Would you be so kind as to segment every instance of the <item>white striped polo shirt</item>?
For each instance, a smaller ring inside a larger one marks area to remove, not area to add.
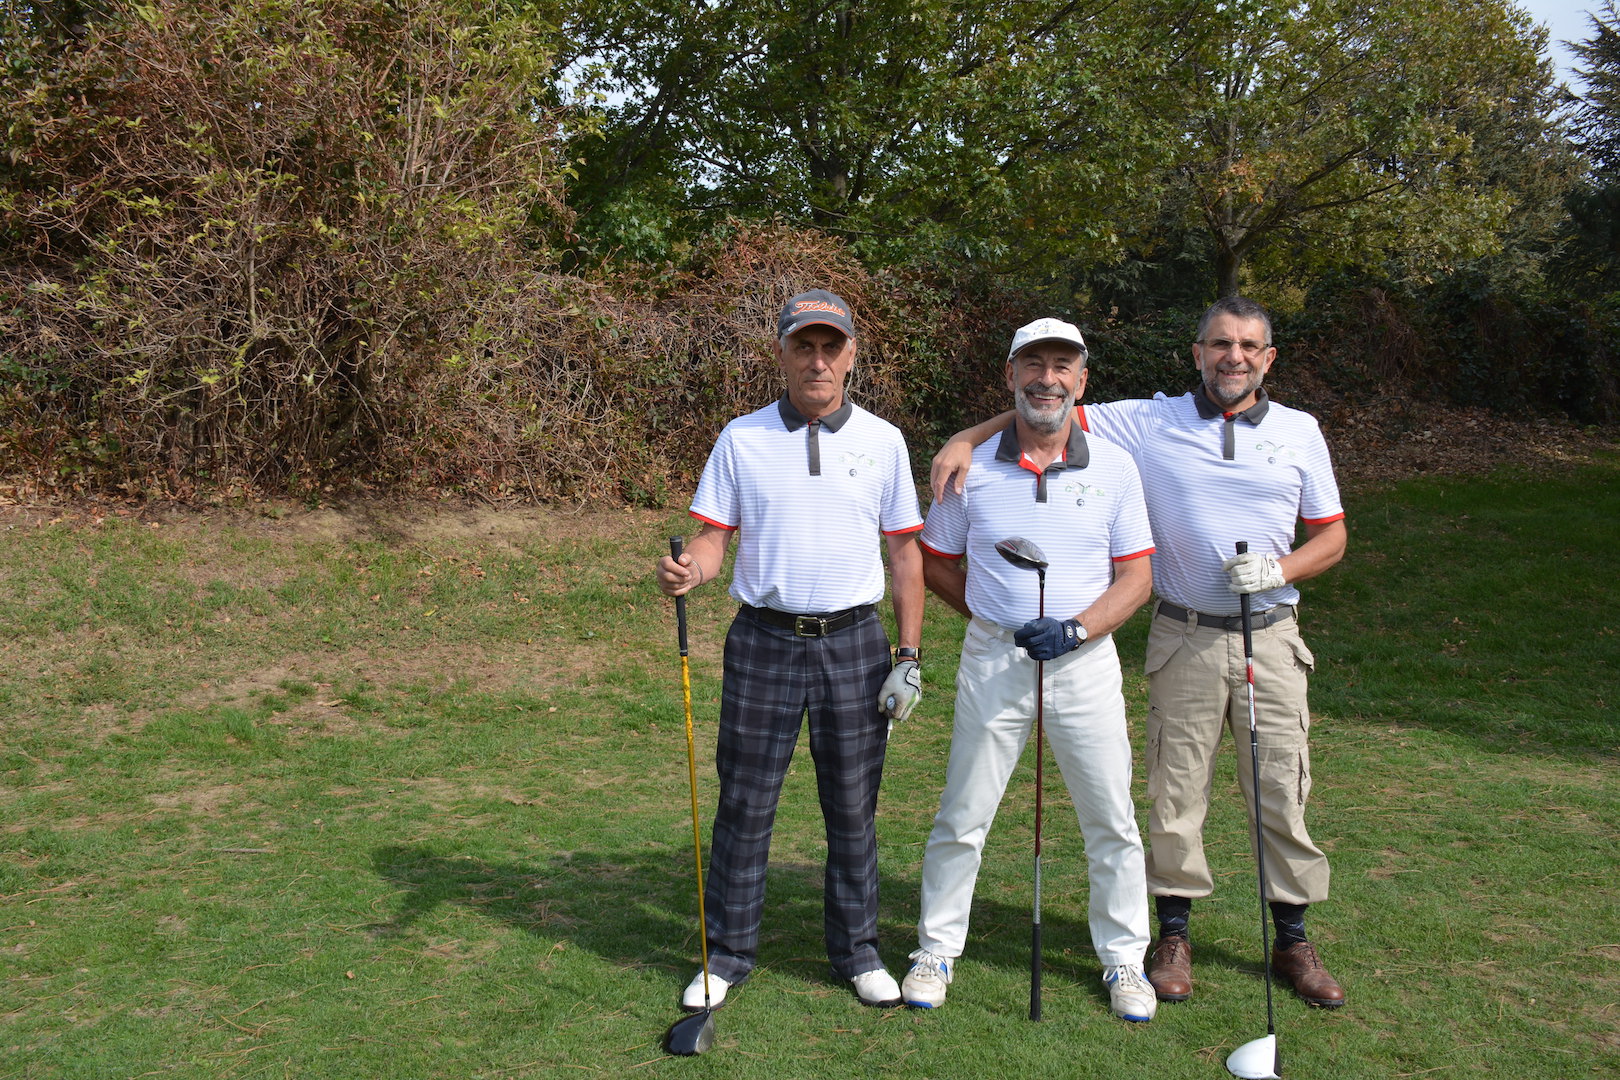
[[[962,495],[949,488],[941,501],[930,508],[920,542],[929,552],[951,559],[966,555],[966,602],[974,615],[1012,631],[1039,615],[1039,575],[1008,563],[995,550],[996,541],[1016,535],[1034,542],[1048,559],[1046,613],[1062,620],[1079,615],[1113,582],[1113,563],[1153,554],[1153,542],[1137,468],[1125,451],[1072,425],[1061,468],[1049,468],[1043,479],[1018,446],[1015,421],[1001,435],[976,446]]]
[[[1240,602],[1220,564],[1235,553],[1236,541],[1247,541],[1252,552],[1282,556],[1292,552],[1297,523],[1326,524],[1345,517],[1328,450],[1316,419],[1307,413],[1270,402],[1233,423],[1233,458],[1226,459],[1222,448],[1227,424],[1219,413],[1202,416],[1193,392],[1174,398],[1133,399],[1079,407],[1085,427],[1127,449],[1140,469],[1156,546],[1153,567],[1155,592],[1170,603],[1215,615],[1238,615]],[[1298,604],[1299,592],[1293,585],[1253,595],[1253,610],[1261,612],[1277,604]]]
[[[885,570],[877,538],[920,530],[922,520],[903,436],[897,427],[848,402],[819,423],[815,443],[820,474],[811,474],[809,426],[785,398],[728,423],[712,449],[689,512],[703,522],[738,531],[730,595],[740,603],[800,614],[829,612],[881,601],[885,591]]]

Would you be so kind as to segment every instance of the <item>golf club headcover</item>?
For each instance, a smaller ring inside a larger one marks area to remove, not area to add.
[[[1241,594],[1254,594],[1282,587],[1286,582],[1278,560],[1275,556],[1252,552],[1247,552],[1226,559],[1222,564],[1222,570],[1228,573],[1230,585],[1234,592]]]
[[[1078,619],[1057,620],[1051,617],[1042,617],[1029,622],[1014,633],[1014,643],[1025,649],[1030,657],[1038,661],[1052,660],[1077,648],[1086,641],[1086,631]]]
[[[921,696],[920,669],[917,661],[906,659],[897,662],[882,685],[878,695],[878,711],[893,721],[904,721],[914,709]]]

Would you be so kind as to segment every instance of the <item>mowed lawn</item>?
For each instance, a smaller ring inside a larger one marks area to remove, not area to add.
[[[649,575],[683,513],[494,511],[424,506],[189,514],[0,510],[0,1077],[804,1077],[1220,1077],[1230,1049],[1266,1032],[1255,877],[1232,770],[1244,754],[1225,751],[1207,840],[1220,885],[1195,911],[1196,994],[1146,1026],[1112,1020],[1086,934],[1084,854],[1055,769],[1049,769],[1044,868],[1045,1021],[1027,1020],[1033,776],[1028,754],[989,839],[967,953],[945,1008],[932,1012],[865,1010],[828,971],[821,946],[820,821],[803,744],[778,819],[759,972],[718,1015],[716,1048],[697,1059],[667,1058],[659,1046],[698,954],[684,734],[673,615]],[[1303,616],[1315,652],[1313,832],[1332,857],[1334,899],[1312,912],[1311,931],[1350,998],[1341,1011],[1312,1011],[1280,989],[1275,1013],[1288,1078],[1620,1076],[1620,677],[1620,458],[1597,459],[1476,479],[1422,478],[1352,496],[1350,555],[1307,590]],[[914,941],[920,858],[944,771],[961,619],[930,603],[923,708],[893,733],[880,810],[884,953],[897,976]],[[711,812],[719,647],[732,604],[712,587],[691,601],[693,678],[704,830]],[[1119,633],[1140,749],[1144,615]]]

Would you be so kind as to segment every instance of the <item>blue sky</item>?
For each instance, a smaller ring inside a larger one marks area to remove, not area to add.
[[[1600,5],[1569,0],[1518,0],[1518,6],[1527,11],[1536,22],[1547,26],[1549,33],[1549,49],[1559,67],[1561,77],[1572,82],[1576,81],[1572,70],[1573,56],[1559,44],[1567,40],[1583,40],[1589,35],[1590,26],[1587,11]]]

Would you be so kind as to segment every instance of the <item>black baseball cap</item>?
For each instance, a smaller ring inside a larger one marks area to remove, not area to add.
[[[810,325],[826,325],[838,330],[847,337],[853,338],[855,334],[851,312],[848,304],[834,293],[823,289],[817,289],[798,294],[789,300],[782,310],[778,323],[778,338],[784,338]]]

